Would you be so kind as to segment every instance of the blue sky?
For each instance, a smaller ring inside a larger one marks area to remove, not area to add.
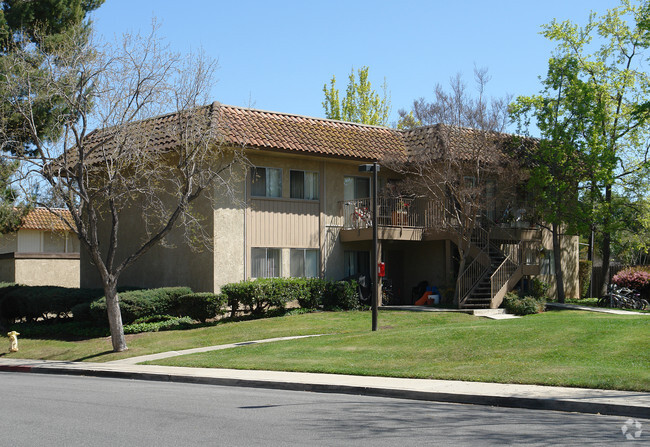
[[[618,0],[505,0],[357,1],[353,0],[320,2],[301,1],[143,0],[108,0],[92,15],[96,30],[108,39],[127,31],[148,31],[153,16],[162,24],[160,32],[175,50],[182,52],[201,47],[212,57],[219,60],[218,81],[211,96],[222,103],[311,116],[322,117],[323,84],[336,74],[339,88],[344,90],[351,67],[369,66],[371,83],[378,89],[385,76],[391,94],[392,108],[391,121],[396,121],[398,108],[409,108],[414,98],[431,98],[435,83],[447,84],[450,77],[460,71],[471,84],[474,66],[487,67],[492,77],[487,93],[493,96],[531,94],[539,91],[539,76],[545,74],[547,61],[554,47],[539,34],[541,25],[554,19],[585,23],[590,10],[602,12],[617,5]]]

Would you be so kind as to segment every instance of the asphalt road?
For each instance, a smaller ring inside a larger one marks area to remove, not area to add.
[[[650,420],[637,420],[643,431],[636,441],[627,441],[621,429],[629,418],[532,410],[512,409],[357,396],[116,379],[0,372],[0,401],[3,409],[0,418],[0,446],[161,446],[220,445],[228,446],[289,445],[305,446],[320,445],[400,446],[417,445],[435,446],[572,445],[650,445]],[[639,428],[628,423],[628,434],[637,433]]]

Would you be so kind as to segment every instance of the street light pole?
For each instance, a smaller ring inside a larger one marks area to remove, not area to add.
[[[373,178],[371,192],[371,196],[373,245],[371,258],[372,280],[372,297],[371,301],[372,317],[372,331],[376,331],[378,322],[378,308],[380,291],[379,276],[378,270],[379,266],[378,230],[377,207],[378,209],[378,172],[380,169],[379,163],[376,161],[371,164],[359,165],[359,172],[373,172]]]

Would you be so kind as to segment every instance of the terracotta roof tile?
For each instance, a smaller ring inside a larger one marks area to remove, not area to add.
[[[224,105],[216,102],[196,109],[195,126],[211,127],[226,144],[266,150],[283,151],[366,160],[377,160],[394,156],[402,157],[426,149],[429,153],[445,149],[456,151],[461,158],[469,159],[479,154],[489,160],[494,160],[500,152],[496,143],[505,138],[506,134],[487,133],[478,130],[442,125],[423,127],[410,130],[402,130],[317,118]],[[170,114],[132,123],[124,128],[112,128],[95,131],[88,135],[88,161],[100,160],[104,151],[119,151],[121,146],[120,142],[127,138],[141,138],[137,147],[147,150],[166,152],[179,144],[177,132],[179,114]],[[75,156],[71,154],[69,162],[75,163]],[[491,146],[490,150],[485,150],[485,144]]]
[[[53,209],[52,212],[44,208],[36,208],[31,210],[23,220],[21,227],[21,229],[44,230],[56,231],[69,230],[69,227],[60,219],[64,219],[68,222],[72,222],[72,216],[68,210],[60,209]]]

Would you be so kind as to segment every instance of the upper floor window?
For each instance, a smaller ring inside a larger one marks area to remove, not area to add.
[[[290,197],[294,199],[319,200],[319,179],[318,172],[304,171],[290,170]]]
[[[369,177],[360,177],[344,176],[344,200],[346,201],[358,199],[369,198],[370,196],[370,190],[371,182]]]
[[[255,167],[251,169],[251,174],[252,182],[251,195],[257,197],[282,197],[282,169],[276,168]]]

